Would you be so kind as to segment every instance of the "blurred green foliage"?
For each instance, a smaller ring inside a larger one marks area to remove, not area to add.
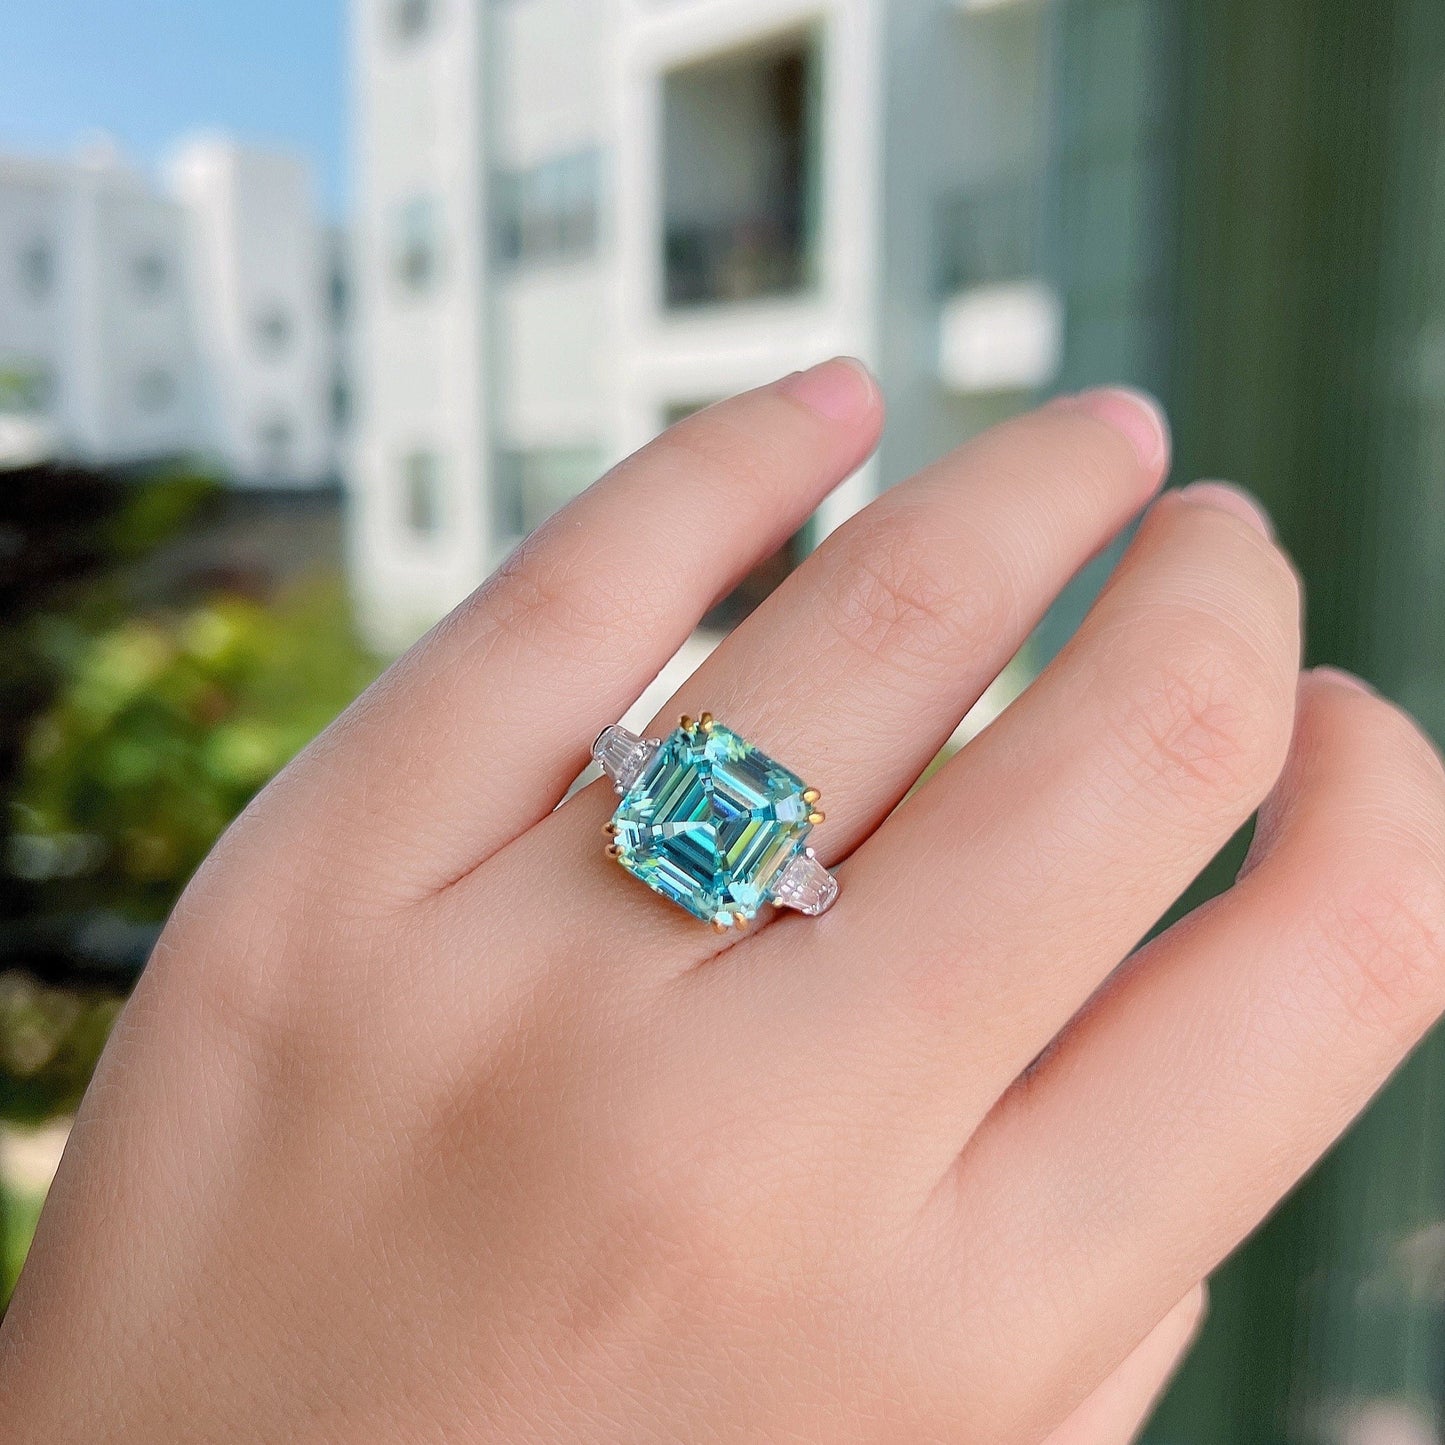
[[[44,1203],[44,1194],[32,1191],[7,1190],[0,1184],[0,1302],[8,1301],[18,1279]]]
[[[113,993],[96,989],[81,990],[46,986],[16,970],[0,975],[0,1120],[23,1124],[37,1123],[76,1110],[121,1004]]]
[[[237,567],[225,531],[226,496],[212,479],[180,466],[141,476],[43,464],[6,473],[0,495],[0,534],[13,564],[0,573],[0,1122],[23,1128],[75,1111],[134,974],[191,873],[249,799],[371,680],[380,666],[357,639],[342,581],[331,570],[283,583]],[[9,1297],[42,1203],[34,1191],[0,1179],[0,1302]]]
[[[163,919],[195,867],[253,794],[369,682],[378,665],[356,640],[340,582],[327,578],[300,583],[269,603],[220,594],[190,607],[124,615],[96,626],[83,610],[43,615],[36,623],[38,654],[59,680],[52,702],[30,722],[12,805],[11,870],[43,891],[52,910],[80,920],[98,909],[157,924]],[[0,975],[0,1119],[31,1123],[75,1109],[119,1006],[111,990],[46,986],[18,969]]]
[[[127,486],[116,512],[101,529],[101,541],[115,563],[141,562],[197,520],[220,493],[220,484],[208,474],[183,465],[172,465]],[[117,583],[124,574],[116,573],[109,578],[98,578],[96,589],[102,596],[107,594],[106,580]]]
[[[46,882],[71,909],[102,907],[144,920],[162,920],[189,875],[252,795],[369,682],[377,665],[355,639],[341,585],[330,579],[298,585],[268,604],[237,596],[216,595],[192,607],[125,616],[97,628],[74,613],[45,616],[36,623],[37,652],[63,682],[53,701],[31,724],[16,793],[15,867],[25,878]]]

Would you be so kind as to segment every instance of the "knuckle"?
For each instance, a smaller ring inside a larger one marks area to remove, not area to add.
[[[983,639],[1006,631],[1017,610],[1014,584],[977,549],[970,550],[967,569],[959,563],[964,549],[944,543],[928,517],[917,511],[899,510],[880,524],[872,523],[844,542],[824,585],[824,612],[847,645],[871,659],[886,659],[904,671],[925,667],[935,670],[939,663],[970,654]]]
[[[657,624],[655,599],[668,596],[668,586],[645,589],[628,586],[624,574],[599,540],[579,532],[560,537],[549,524],[522,542],[460,616],[463,621],[474,608],[484,616],[478,644],[488,651],[500,637],[511,638],[524,647],[559,646],[582,657],[596,655],[591,646],[611,638],[620,627],[643,633]]]
[[[1142,651],[1154,660],[1135,684],[1118,690],[1120,713],[1112,729],[1126,764],[1150,787],[1163,787],[1170,797],[1260,799],[1273,783],[1283,765],[1292,725],[1292,689],[1284,683],[1281,668],[1231,626],[1208,614],[1196,613],[1169,627]]]

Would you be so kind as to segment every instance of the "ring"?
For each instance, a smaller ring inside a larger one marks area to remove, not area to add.
[[[721,932],[732,927],[745,928],[765,903],[815,916],[825,912],[837,898],[838,883],[805,844],[810,831],[825,818],[816,806],[820,793],[705,712],[696,721],[686,715],[666,739],[645,739],[616,724],[602,730],[591,751],[622,799],[604,830],[610,839],[605,852],[646,885]]]

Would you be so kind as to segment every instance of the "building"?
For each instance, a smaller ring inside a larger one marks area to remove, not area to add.
[[[462,597],[520,537],[608,465],[689,409],[840,351],[861,355],[879,371],[895,419],[877,459],[828,501],[793,551],[804,549],[884,485],[1049,384],[1060,361],[1062,311],[1042,269],[1049,26],[1042,0],[581,0],[353,0],[357,138],[357,293],[359,420],[354,455],[353,576],[369,633],[397,646]]]
[[[323,364],[326,380],[326,409],[329,419],[330,458],[329,475],[338,481],[345,475],[349,464],[348,449],[353,419],[354,363],[351,321],[352,303],[352,263],[349,233],[342,225],[331,225],[324,229],[322,238],[326,352]]]
[[[228,477],[250,486],[305,487],[324,483],[336,474],[332,392],[338,363],[333,331],[333,245],[315,209],[309,167],[298,155],[255,151],[223,137],[192,139],[177,150],[167,167],[170,188],[183,208],[206,400],[205,429]]]
[[[102,146],[71,162],[0,158],[0,410],[8,418],[11,433],[26,423],[35,448],[97,463],[128,463],[195,450],[202,433],[203,408],[180,209]]]
[[[331,485],[339,472],[338,407],[344,402],[345,368],[339,306],[344,295],[343,248],[320,224],[305,162],[209,138],[185,144],[169,166],[170,188],[163,191],[103,144],[72,160],[0,159],[0,453],[37,452],[98,465],[132,465],[179,457],[197,457],[237,487],[294,490]]]

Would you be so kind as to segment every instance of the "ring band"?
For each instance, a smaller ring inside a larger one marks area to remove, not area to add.
[[[765,903],[817,917],[837,899],[838,882],[818,861],[805,839],[825,817],[817,808],[818,791],[705,712],[696,720],[686,716],[666,739],[644,739],[616,724],[603,729],[591,751],[621,798],[605,830],[610,838],[605,852],[646,885],[721,932],[732,927],[745,928]]]

